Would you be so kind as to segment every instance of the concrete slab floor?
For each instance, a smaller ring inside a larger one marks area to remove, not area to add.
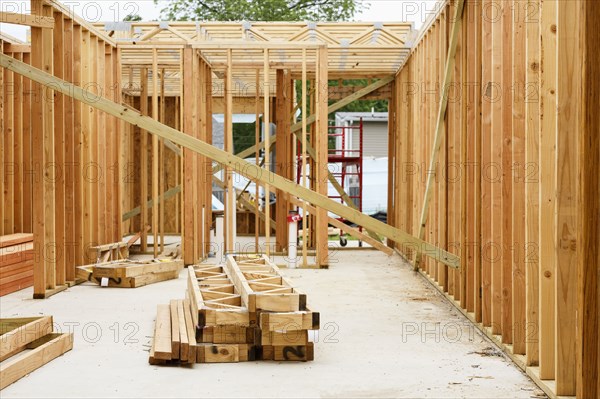
[[[52,397],[338,397],[527,398],[544,396],[534,383],[506,358],[461,315],[398,256],[388,257],[376,251],[344,251],[333,254],[330,270],[282,270],[308,295],[309,305],[321,313],[321,330],[315,337],[315,361],[304,363],[256,362],[233,364],[198,364],[190,368],[149,366],[148,353],[157,304],[185,297],[185,269],[179,279],[135,289],[102,288],[85,284],[71,288],[46,300],[33,300],[31,288],[0,298],[0,316],[5,317],[18,316],[53,315],[57,330],[66,331],[70,328],[75,334],[74,349],[3,390],[1,398]]]

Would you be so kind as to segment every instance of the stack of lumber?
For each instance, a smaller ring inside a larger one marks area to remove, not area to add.
[[[82,280],[94,282],[104,287],[135,288],[154,283],[178,278],[180,273],[183,268],[183,261],[179,259],[155,259],[147,261],[143,261],[125,260],[99,263],[85,266],[81,266],[77,268],[77,277]]]
[[[4,295],[29,287],[33,285],[33,235],[25,233],[6,235],[0,237],[0,296]]]
[[[314,359],[314,348],[313,343],[309,341],[308,330],[319,330],[319,312],[313,312],[307,308],[307,299],[306,295],[294,288],[290,281],[284,277],[278,268],[267,256],[241,255],[228,255],[224,269],[231,278],[234,287],[240,294],[242,304],[247,308],[251,325],[255,326],[256,342],[261,348],[261,356],[263,360],[300,360],[305,361]]]
[[[183,363],[219,363],[261,360],[292,361],[305,361],[314,360],[314,345],[309,340],[309,330],[319,330],[319,313],[310,311],[306,305],[306,295],[298,292],[266,256],[229,256],[225,265],[197,265],[188,267],[188,283],[185,300],[174,300],[168,305],[158,305],[154,338],[150,354],[150,364]]]
[[[53,332],[53,321],[51,316],[44,316],[40,317],[16,318],[6,318],[0,319],[0,363],[0,390],[35,370],[72,349],[73,345],[73,334],[69,333],[62,334]]]

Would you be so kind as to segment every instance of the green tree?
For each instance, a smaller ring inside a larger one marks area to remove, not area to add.
[[[161,13],[161,17],[166,20],[240,21],[244,20],[249,21],[340,21],[349,20],[359,11],[367,6],[360,0],[171,0],[165,3]],[[160,0],[154,0],[157,4]]]
[[[143,20],[143,19],[140,15],[136,14],[130,14],[125,17],[124,17],[123,21],[130,22],[139,22]]]

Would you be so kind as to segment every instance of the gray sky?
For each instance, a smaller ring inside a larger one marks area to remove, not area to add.
[[[133,13],[141,15],[146,20],[159,20],[161,5],[155,5],[152,0],[140,0],[136,1],[126,0],[59,0],[79,15],[92,22],[99,22],[121,20],[127,15]],[[429,15],[435,11],[437,0],[365,0],[371,7],[355,17],[356,21],[383,22],[389,21],[400,22],[415,22],[415,27],[419,28]],[[0,5],[0,11],[10,12],[29,13],[28,7],[29,1],[15,0],[1,0]],[[0,24],[0,31],[23,40],[26,38],[26,27],[6,24]]]

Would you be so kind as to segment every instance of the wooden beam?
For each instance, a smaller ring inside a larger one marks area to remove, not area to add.
[[[567,28],[580,26],[580,6],[558,0],[558,14],[557,51],[558,57],[557,74],[558,78],[557,89],[556,187],[555,242],[556,272],[555,278],[556,300],[556,339],[555,343],[556,369],[556,396],[570,396],[576,394],[576,334],[577,314],[574,310],[577,306],[577,272],[578,254],[577,245],[578,215],[577,202],[579,176],[577,166],[578,156],[578,133],[580,129],[581,95],[581,55],[578,29]]]
[[[539,209],[540,205],[539,196],[539,170],[536,166],[533,170],[533,175],[527,174],[525,188],[526,205],[525,218],[526,223],[524,257],[526,272],[526,334],[528,338],[526,344],[526,362],[528,366],[537,366],[539,362],[539,282]],[[539,145],[540,113],[539,104],[540,42],[539,37],[540,27],[539,23],[528,23],[526,27],[526,63],[527,67],[526,86],[536,88],[534,97],[526,97],[525,165],[537,165],[539,161]],[[527,6],[538,10],[540,6],[540,0],[528,0]]]
[[[30,344],[26,347],[32,350],[20,356],[16,356],[12,359],[9,359],[0,366],[0,389],[2,389],[34,371],[50,361],[60,356],[73,348],[73,334],[49,334]]]
[[[24,14],[8,12],[0,12],[0,23],[4,23],[20,25],[28,26],[37,28],[52,29],[54,28],[54,22],[55,22],[53,17],[37,15],[33,14]]]
[[[188,265],[195,263],[197,260],[194,255],[194,214],[193,183],[194,185],[193,174],[194,170],[193,159],[195,155],[190,149],[184,149],[183,154],[182,184],[183,188],[182,224],[183,240],[182,238],[184,263]],[[195,132],[195,122],[193,117],[194,109],[194,99],[193,71],[194,61],[193,63],[194,51],[191,49],[184,49],[182,59],[183,59],[182,88],[182,124],[183,132],[191,138]]]
[[[32,129],[33,153],[33,161],[36,168],[36,179],[33,192],[34,196],[34,243],[37,253],[34,259],[34,298],[44,298],[47,290],[55,289],[55,251],[51,244],[55,242],[55,205],[54,201],[55,187],[53,176],[45,176],[45,165],[54,164],[54,126],[53,103],[48,96],[53,92],[47,92],[47,86],[34,83],[33,89],[39,96],[40,101],[34,101],[32,112],[33,125]],[[32,28],[32,65],[53,75],[52,31],[39,28]],[[32,5],[32,12],[39,16],[48,16],[52,11],[51,7],[43,5],[42,1],[34,1]]]
[[[235,192],[233,184],[233,170],[230,168],[226,168],[225,175],[225,181],[226,185],[225,192],[225,210],[224,214],[225,218],[224,222],[225,232],[225,253],[234,251],[236,238],[237,208],[235,197]],[[225,116],[225,136],[224,140],[225,146],[225,150],[229,153],[233,154],[234,149],[233,136],[233,77],[232,52],[230,48],[227,52],[227,68],[225,82],[226,105],[224,114]]]
[[[456,12],[453,26],[450,38],[449,48],[447,57],[441,96],[440,106],[436,122],[435,133],[431,154],[428,171],[432,171],[428,175],[423,202],[417,236],[419,239],[423,239],[425,234],[425,229],[429,208],[429,203],[431,199],[433,185],[435,180],[435,170],[442,141],[442,134],[444,130],[442,127],[444,123],[448,101],[448,94],[453,78],[452,72],[454,68],[456,49],[462,21],[462,17],[464,5],[464,0],[458,0],[456,7]],[[421,257],[421,250],[417,250],[414,265],[415,270],[418,269]]]
[[[597,83],[600,79],[600,31],[597,24],[600,19],[600,9],[594,2],[580,1],[582,15],[580,24],[582,60],[581,77],[581,116],[578,141],[578,164],[577,168],[579,179],[577,244],[578,258],[578,294],[576,311],[577,315],[577,398],[595,398],[600,396],[600,342],[600,249],[598,245],[600,241],[600,187],[597,169],[589,166],[600,164],[600,116],[598,110],[600,106],[600,89]]]
[[[540,115],[541,119],[539,152],[540,186],[539,240],[540,266],[539,274],[540,280],[540,303],[541,307],[539,329],[539,350],[540,378],[555,380],[555,328],[556,324],[555,305],[555,275],[556,271],[555,230],[556,194],[555,190],[556,172],[556,160],[557,118],[556,114],[557,104],[557,40],[556,29],[558,0],[544,0],[541,13],[540,38],[541,69],[540,82]]]
[[[159,193],[159,137],[153,134],[152,139],[152,180],[151,184],[152,190],[152,198],[154,198],[157,205],[156,209],[152,210],[152,221],[153,247],[154,257],[157,258],[159,253],[159,245],[158,241],[159,235],[159,214],[160,202],[158,201]],[[158,102],[159,90],[158,65],[158,53],[157,49],[153,49],[152,54],[152,58],[153,62],[152,67],[152,117],[155,121],[159,119],[159,106]]]
[[[328,51],[326,47],[322,47],[317,50],[317,76],[315,82],[315,113],[316,119],[314,129],[314,138],[316,154],[315,161],[315,170],[310,170],[315,180],[315,191],[324,196],[328,196],[327,179],[329,173],[328,164],[328,105],[328,68],[327,61]],[[329,263],[327,210],[319,206],[316,213],[315,234],[316,264],[320,267],[327,267]]]
[[[302,66],[301,89],[301,108],[300,108],[302,120],[301,121],[301,163],[301,185],[304,187],[308,187],[307,178],[308,171],[307,162],[307,151],[308,147],[307,136],[307,78],[307,59],[306,49],[303,49],[302,54]],[[302,216],[305,221],[303,224],[302,235],[302,254],[303,266],[307,266],[308,236],[308,216],[307,207],[303,205]]]
[[[271,155],[270,138],[271,134],[270,121],[270,84],[269,51],[267,47],[264,51],[263,86],[264,94],[263,95],[264,102],[263,121],[263,132],[265,139],[265,146],[266,150],[264,156],[266,160],[265,165],[267,170],[271,171]],[[268,257],[271,251],[270,245],[270,241],[271,232],[270,227],[271,221],[270,214],[271,208],[270,199],[271,195],[270,186],[267,181],[264,186],[265,196],[265,203],[264,207],[265,219],[265,251]]]
[[[141,142],[140,149],[140,164],[141,174],[140,178],[141,206],[141,213],[140,224],[142,232],[140,248],[141,252],[147,252],[147,231],[142,227],[148,225],[148,209],[145,207],[148,199],[148,134],[144,129],[140,129]],[[145,116],[148,115],[148,68],[142,68],[141,73],[141,78],[140,113]]]
[[[11,70],[39,83],[52,86],[54,90],[65,94],[125,121],[207,157],[215,161],[231,167],[238,173],[248,178],[262,183],[266,183],[290,193],[318,207],[322,208],[402,244],[413,247],[429,256],[454,268],[458,267],[459,261],[458,257],[429,243],[412,236],[404,231],[390,226],[353,209],[296,184],[271,172],[267,169],[263,169],[238,157],[162,124],[131,109],[103,98],[95,98],[87,91],[14,59],[0,53],[0,66]]]
[[[513,45],[512,84],[519,89],[513,91],[512,124],[512,166],[518,168],[513,174],[512,209],[512,231],[513,255],[511,260],[513,277],[512,282],[513,350],[515,354],[526,354],[526,281],[525,258],[524,254],[526,246],[525,236],[526,228],[524,217],[526,210],[526,196],[525,167],[520,165],[525,165],[526,140],[525,136],[526,124],[525,114],[526,102],[525,96],[526,68],[526,23],[520,16],[519,12],[526,3],[521,0],[513,0],[513,14],[512,41]]]

